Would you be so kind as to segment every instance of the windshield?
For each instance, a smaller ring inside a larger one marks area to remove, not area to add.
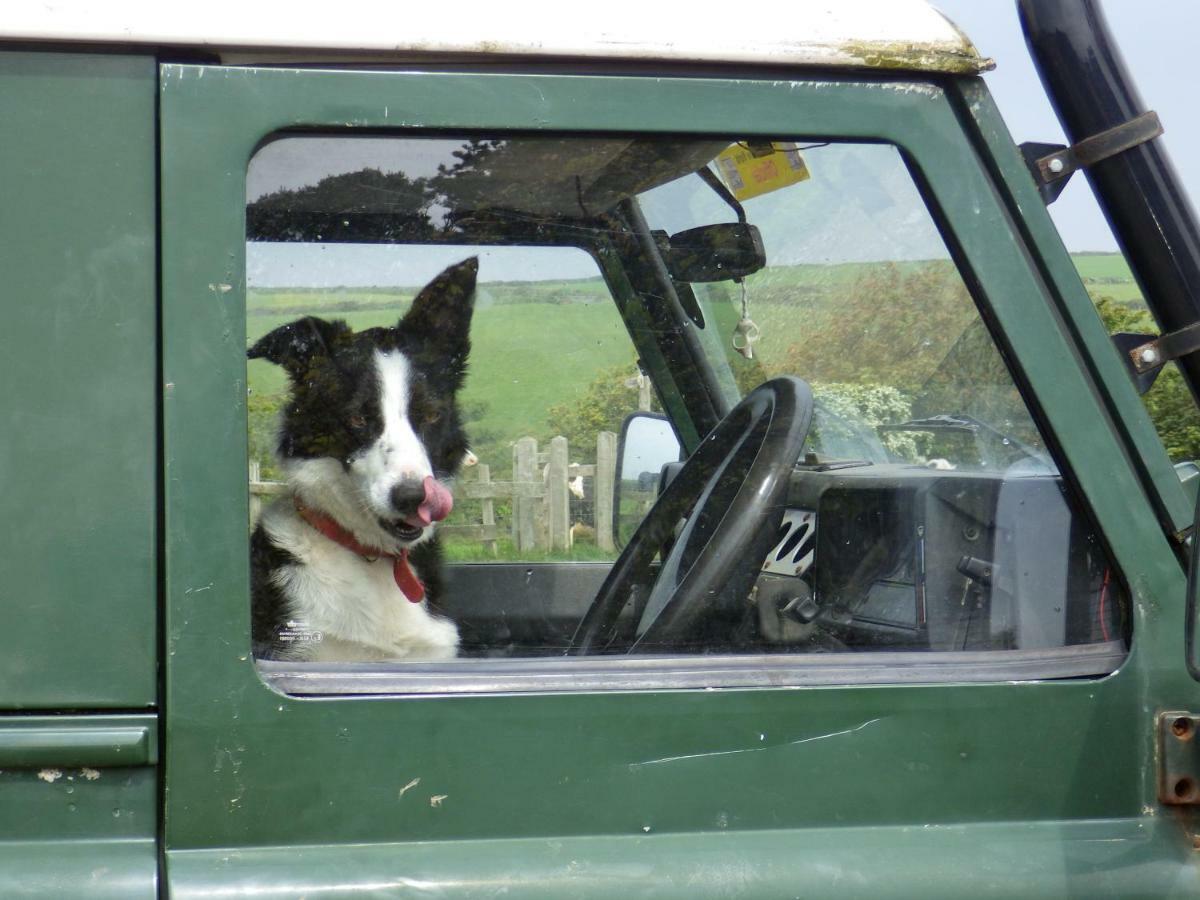
[[[797,373],[812,385],[818,406],[807,449],[822,458],[900,461],[977,469],[1002,469],[1024,459],[1036,459],[1044,472],[1054,469],[1036,428],[897,149],[888,145],[840,144],[788,145],[789,151],[757,157],[759,166],[798,159],[800,169],[762,193],[742,188],[744,217],[761,232],[766,266],[743,279],[691,284],[690,288],[706,323],[706,349],[731,396],[739,397],[769,377]],[[734,221],[735,211],[701,177],[689,176],[649,191],[640,198],[650,226],[674,233],[705,222]],[[736,148],[754,164],[753,146],[740,144]],[[727,174],[731,167],[721,156],[711,168]]]

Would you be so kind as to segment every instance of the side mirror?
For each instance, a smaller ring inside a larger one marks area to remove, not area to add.
[[[661,490],[660,480],[665,466],[680,461],[681,444],[669,419],[663,415],[640,412],[629,415],[623,422],[618,441],[616,468],[614,482],[614,542],[623,547]]]
[[[671,235],[664,255],[669,272],[676,281],[693,283],[725,281],[743,278],[762,269],[767,263],[761,235],[757,227],[749,223],[737,222],[716,224],[698,227]]]

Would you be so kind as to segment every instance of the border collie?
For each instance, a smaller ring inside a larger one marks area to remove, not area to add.
[[[281,366],[289,376],[290,396],[282,415],[278,452],[290,490],[265,510],[251,538],[253,645],[257,658],[320,661],[451,658],[457,654],[457,626],[429,610],[440,591],[440,550],[432,531],[451,510],[452,498],[445,484],[469,453],[455,398],[465,378],[478,261],[474,257],[444,270],[419,293],[398,325],[353,333],[344,321],[307,317],[275,329],[249,348],[248,358],[262,358]]]

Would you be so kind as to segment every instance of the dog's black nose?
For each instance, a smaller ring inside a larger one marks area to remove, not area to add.
[[[400,516],[409,516],[417,514],[420,504],[426,500],[426,492],[423,480],[417,479],[404,479],[395,485],[390,493],[390,503]]]

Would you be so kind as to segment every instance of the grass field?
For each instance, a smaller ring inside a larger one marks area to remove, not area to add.
[[[592,541],[577,541],[569,551],[525,550],[518,552],[512,540],[505,537],[497,541],[497,550],[494,554],[480,543],[454,537],[442,538],[445,559],[450,562],[487,563],[517,559],[532,563],[568,560],[579,562],[596,562],[613,561],[615,553],[602,550]]]
[[[471,332],[473,350],[463,398],[473,449],[492,467],[494,480],[508,479],[512,442],[529,433],[542,439],[553,433],[546,413],[552,406],[577,401],[602,371],[624,365],[633,376],[634,348],[600,279],[482,284]],[[794,314],[780,302],[804,302],[806,325],[816,327],[833,316],[839,297],[866,273],[864,264],[775,267],[749,280],[753,315],[765,332],[760,347],[765,357],[779,357],[788,342],[796,340]],[[408,310],[415,288],[336,288],[332,289],[254,289],[248,295],[247,335],[251,343],[275,327],[307,314],[344,319],[354,330],[394,324]],[[1116,254],[1081,254],[1073,259],[1092,296],[1108,295],[1121,302],[1140,302],[1140,294],[1122,257]],[[278,367],[256,359],[247,365],[250,391],[273,404],[282,398],[286,380]],[[719,319],[710,325],[722,342],[738,316],[734,288],[724,285],[730,302],[718,304]],[[489,559],[481,547],[463,545],[450,550],[455,559]],[[902,263],[895,267],[903,273],[924,264]],[[589,547],[579,546],[576,558],[587,558]]]
[[[384,288],[363,287],[359,288],[336,287],[332,288],[263,288],[251,290],[246,313],[251,317],[265,315],[297,313],[304,314],[318,308],[329,311],[368,311],[406,307],[418,289],[414,287]],[[477,304],[481,309],[496,305],[538,303],[581,303],[607,301],[608,291],[599,279],[525,282],[493,282],[480,285],[477,292]]]
[[[479,445],[502,448],[525,434],[546,427],[545,413],[552,405],[577,401],[597,373],[617,365],[633,364],[632,345],[600,279],[480,285],[472,331],[473,352],[463,402],[472,412],[472,427]],[[337,288],[333,289],[260,289],[249,292],[247,329],[249,342],[304,313],[344,319],[354,330],[396,323],[407,309],[415,289]],[[777,295],[801,293],[815,315],[821,316],[828,301],[863,274],[862,264],[783,267],[767,271],[750,282],[757,321],[768,327],[778,319],[772,307]],[[1119,254],[1079,254],[1073,259],[1090,292],[1126,302],[1141,298],[1124,259]],[[261,395],[280,395],[285,388],[283,371],[264,361],[250,361],[248,375],[250,390]],[[793,338],[782,329],[766,327],[761,347],[766,351]]]
[[[1108,296],[1122,303],[1135,302],[1140,306],[1144,303],[1141,293],[1123,256],[1116,253],[1086,253],[1072,255],[1076,268],[1090,293],[1095,297]]]
[[[480,450],[504,446],[533,430],[535,437],[547,427],[546,412],[552,405],[577,400],[600,370],[627,363],[633,375],[634,350],[614,307],[591,302],[552,304],[534,302],[485,305],[476,311],[471,334],[473,349],[462,402],[472,416],[473,438]],[[355,330],[396,323],[408,304],[396,302],[373,311],[327,312],[317,295],[307,311],[344,320]],[[280,368],[259,359],[248,364],[248,384],[253,393],[276,396],[284,391],[286,378]],[[272,329],[295,319],[296,313],[251,315],[248,319],[248,338],[251,343]]]

